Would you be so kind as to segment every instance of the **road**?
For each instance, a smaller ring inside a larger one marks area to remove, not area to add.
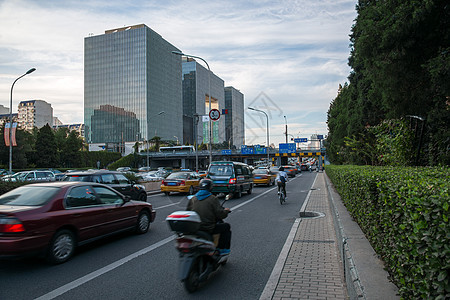
[[[173,211],[185,209],[187,198],[183,195],[175,195],[167,196],[162,194],[150,195],[148,201],[152,203],[157,211],[157,216],[148,233],[143,235],[124,234],[96,242],[79,248],[73,259],[62,265],[50,266],[43,260],[36,258],[14,261],[0,261],[0,299],[146,299],[150,297],[158,299],[258,299],[265,286],[296,217],[314,181],[316,173],[303,172],[290,180],[287,186],[288,196],[287,202],[281,206],[278,200],[275,187],[255,187],[252,194],[227,201],[224,206],[232,208],[232,212],[226,220],[232,226],[232,251],[228,264],[217,272],[202,289],[191,295],[185,291],[182,283],[177,280],[177,270],[178,256],[174,246],[173,235],[165,221],[165,217]]]

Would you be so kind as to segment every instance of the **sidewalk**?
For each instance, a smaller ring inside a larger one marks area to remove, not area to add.
[[[388,273],[383,270],[381,262],[377,258],[375,253],[355,222],[352,221],[341,201],[339,196],[334,190],[325,173],[317,173],[316,179],[299,214],[300,218],[296,220],[289,235],[267,284],[260,298],[261,300],[272,299],[276,300],[285,299],[400,299],[396,294],[396,287],[387,280]]]

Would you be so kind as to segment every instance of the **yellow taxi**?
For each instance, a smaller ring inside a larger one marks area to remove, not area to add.
[[[253,183],[256,185],[265,185],[269,186],[275,184],[276,174],[272,172],[266,168],[258,168],[253,171]]]
[[[171,192],[186,193],[191,195],[195,193],[198,189],[199,182],[202,178],[197,173],[193,172],[173,172],[161,182],[161,192],[163,192],[167,195],[170,195]]]

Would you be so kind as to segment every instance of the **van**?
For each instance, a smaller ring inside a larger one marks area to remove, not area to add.
[[[212,194],[218,194],[222,193],[229,194],[234,194],[234,197],[238,198],[242,197],[242,193],[246,192],[251,195],[253,187],[253,175],[248,165],[240,162],[224,161],[219,162],[212,162],[209,167],[207,177],[213,181]]]

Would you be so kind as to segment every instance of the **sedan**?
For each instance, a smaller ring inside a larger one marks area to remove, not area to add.
[[[0,196],[0,258],[18,257],[33,254],[39,254],[45,256],[50,263],[57,264],[64,263],[72,257],[76,247],[109,235],[129,230],[142,234],[148,231],[150,223],[154,221],[156,213],[151,204],[143,202],[136,202],[105,185],[97,183],[60,181],[49,183],[39,183],[22,186]]]
[[[296,173],[296,168],[290,165],[284,165],[286,166],[282,166],[284,167],[284,171],[287,173],[288,177],[295,177]]]
[[[266,168],[262,169],[255,169],[253,172],[253,181],[255,185],[268,185],[266,186],[274,185],[275,183],[276,174],[272,173],[271,171]]]
[[[202,178],[200,175],[194,172],[173,172],[166,178],[161,182],[161,191],[168,195],[173,192],[187,193],[191,195],[198,189],[199,183]]]

